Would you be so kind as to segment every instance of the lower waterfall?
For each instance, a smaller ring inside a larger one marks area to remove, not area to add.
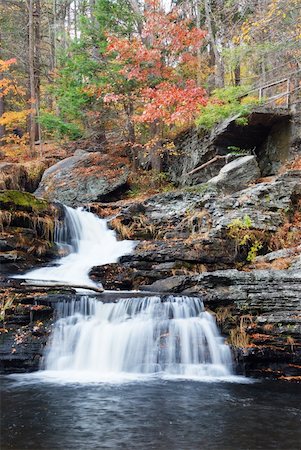
[[[45,369],[50,372],[54,371],[62,376],[72,373],[80,377],[86,374],[96,379],[113,379],[117,376],[128,375],[141,375],[174,376],[187,378],[212,377],[226,377],[232,374],[230,349],[219,334],[214,318],[205,310],[202,302],[199,298],[170,296],[164,297],[124,298],[115,303],[104,303],[94,298],[83,296],[79,300],[62,302],[57,305],[57,319],[45,359]]]

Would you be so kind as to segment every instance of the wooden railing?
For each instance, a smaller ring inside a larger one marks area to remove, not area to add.
[[[254,88],[245,95],[245,97],[250,96],[257,96],[260,102],[265,105],[270,105],[274,107],[284,108],[288,109],[293,106],[301,103],[301,70],[297,70],[286,77]]]

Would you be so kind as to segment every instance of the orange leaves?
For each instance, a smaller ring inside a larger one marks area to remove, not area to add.
[[[158,49],[148,48],[139,38],[134,38],[130,40],[126,38],[119,38],[115,36],[109,36],[108,39],[109,44],[107,50],[109,55],[115,53],[116,55],[115,60],[123,66],[118,73],[130,79],[134,79],[140,82],[143,82],[147,80],[149,76],[160,76],[161,60],[161,53]]]
[[[11,58],[13,59],[5,60],[0,59],[0,73],[8,71],[11,65],[16,63],[16,59],[15,58]]]
[[[0,58],[0,76],[1,74],[0,83],[0,97],[7,95],[11,92],[14,94],[18,94],[18,89],[17,87],[11,78],[7,76],[7,74],[9,70],[11,65],[16,63],[16,59],[12,58],[13,59],[5,60],[1,60]]]

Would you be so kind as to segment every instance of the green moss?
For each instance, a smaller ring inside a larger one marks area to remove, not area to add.
[[[196,193],[200,194],[204,194],[210,191],[214,191],[214,187],[212,186],[208,183],[200,183],[202,184],[198,184],[191,186],[186,187],[185,190],[188,192]]]
[[[38,199],[33,195],[29,193],[12,190],[7,190],[5,191],[0,191],[0,206],[11,211],[23,209],[28,211],[32,211],[37,213],[42,212],[46,212],[49,208],[49,203],[44,200]]]

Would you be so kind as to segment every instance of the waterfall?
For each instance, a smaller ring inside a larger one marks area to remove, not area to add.
[[[202,302],[199,298],[170,296],[166,297],[124,298],[115,303],[104,303],[94,298],[82,296],[80,300],[61,302],[57,306],[57,319],[45,358],[45,367],[47,371],[55,371],[63,375],[65,371],[70,377],[70,371],[78,375],[91,374],[96,378],[104,378],[111,379],[121,374],[171,376],[188,378],[201,377],[224,377],[231,374],[231,357],[229,347],[223,343],[223,339],[219,334],[214,318],[205,310]]]
[[[108,229],[106,221],[81,208],[75,209],[65,206],[65,218],[64,223],[57,223],[55,229],[55,240],[57,244],[70,254],[55,261],[53,266],[33,270],[21,276],[16,276],[16,278],[26,278],[36,280],[65,282],[70,284],[91,286],[95,285],[88,276],[90,269],[94,266],[107,264],[117,262],[120,257],[124,255],[132,252],[134,245],[133,241],[117,241],[116,236],[114,231]]]

